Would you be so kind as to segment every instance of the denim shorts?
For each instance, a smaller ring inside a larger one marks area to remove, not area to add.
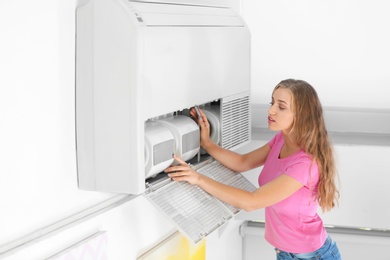
[[[317,259],[318,260],[341,260],[341,256],[338,248],[336,242],[333,241],[330,236],[328,236],[323,246],[319,249],[313,252],[307,253],[289,253],[275,248],[275,250],[277,254],[277,260],[305,260],[309,259],[313,260]]]

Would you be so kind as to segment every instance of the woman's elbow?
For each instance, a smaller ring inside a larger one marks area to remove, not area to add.
[[[259,209],[264,208],[264,205],[259,204],[259,202],[254,199],[249,199],[242,203],[242,204],[240,208],[245,211],[248,212],[250,212]]]
[[[255,211],[255,210],[263,208],[261,207],[260,207],[252,205],[246,205],[241,208],[241,209],[247,212]]]

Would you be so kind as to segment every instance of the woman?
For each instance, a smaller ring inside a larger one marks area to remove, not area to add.
[[[169,177],[176,181],[186,181],[192,184],[197,185],[212,195],[225,202],[247,211],[264,208],[266,220],[265,237],[268,242],[275,247],[277,254],[277,259],[341,259],[336,243],[329,237],[317,212],[318,206],[324,211],[330,211],[335,205],[338,193],[335,183],[336,172],[332,149],[324,122],[322,108],[315,89],[305,81],[288,79],[279,83],[273,90],[271,105],[269,109],[268,128],[278,132],[271,141],[258,149],[243,155],[222,148],[212,142],[209,136],[210,126],[204,113],[200,110],[200,119],[192,108],[191,115],[199,123],[201,130],[201,146],[215,159],[227,167],[238,172],[243,172],[264,165],[258,180],[260,186],[255,192],[250,192],[225,185],[198,173],[190,168],[184,161],[177,157],[174,158],[181,163],[177,166],[172,166],[166,169]]]

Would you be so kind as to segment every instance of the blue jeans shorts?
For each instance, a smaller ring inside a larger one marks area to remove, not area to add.
[[[330,236],[328,236],[323,246],[319,249],[313,252],[307,253],[299,253],[295,254],[286,252],[275,248],[275,250],[277,254],[277,260],[305,260],[309,259],[314,260],[341,260],[341,256],[338,248],[336,242],[333,241]]]

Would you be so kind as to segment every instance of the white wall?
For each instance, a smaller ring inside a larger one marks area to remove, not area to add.
[[[4,243],[34,230],[38,227],[53,222],[63,216],[81,210],[87,206],[109,198],[111,194],[94,193],[77,190],[77,182],[75,148],[74,95],[74,1],[59,1],[41,0],[39,1],[2,1],[0,8],[1,43],[0,52],[0,112],[0,141],[1,145],[0,154],[0,200],[2,212],[0,219],[0,244]]]
[[[273,87],[281,80],[289,77],[307,80],[316,88],[324,107],[328,130],[338,132],[357,133],[355,139],[376,138],[378,144],[386,146],[356,145],[345,140],[342,145],[335,143],[338,162],[342,196],[340,208],[325,216],[325,221],[330,224],[390,229],[387,223],[390,211],[380,206],[388,203],[389,194],[382,193],[387,189],[381,184],[389,182],[389,172],[385,164],[390,142],[390,75],[389,71],[390,47],[390,35],[386,33],[390,18],[386,13],[390,6],[389,2],[380,0],[368,1],[358,0],[324,1],[312,0],[290,1],[286,0],[266,1],[256,1],[242,0],[242,14],[251,30],[252,40],[252,126],[266,128],[267,109]]]
[[[390,180],[386,159],[389,152],[390,122],[390,76],[389,72],[390,44],[390,35],[386,33],[390,19],[386,13],[390,6],[389,2],[383,0],[365,1],[361,0],[355,1],[350,0],[332,1],[307,0],[291,1],[285,0],[267,1],[242,0],[241,12],[251,31],[252,37],[252,127],[266,128],[267,109],[273,87],[283,79],[294,78],[306,80],[316,88],[324,107],[328,130],[347,133],[355,133],[358,139],[375,137],[381,146],[354,144],[344,140],[342,144],[336,144],[335,150],[338,163],[341,186],[340,206],[329,213],[323,214],[324,223],[350,227],[367,227],[383,229],[389,229],[388,221],[390,212],[384,205],[388,205],[390,196],[386,187]],[[365,236],[345,237],[340,235],[334,238],[339,242],[344,256],[353,258],[360,251],[350,249],[360,247],[379,259],[385,259],[379,254],[381,244],[372,239],[368,242]],[[271,246],[265,243],[260,232],[257,239],[253,244],[253,250],[248,250],[244,243],[244,259],[270,259],[276,256]],[[261,210],[244,216],[248,219],[264,220],[264,215]],[[378,248],[371,247],[371,240]],[[388,241],[382,249],[388,246]]]
[[[388,87],[390,83],[389,63],[390,57],[390,36],[387,32],[390,18],[387,13],[390,7],[390,2],[383,0],[349,0],[333,1],[307,0],[291,1],[287,0],[265,1],[242,0],[242,14],[252,32],[252,103],[269,104],[272,89],[281,80],[287,78],[296,78],[306,80],[316,88],[324,106],[338,107],[390,109],[390,91]]]
[[[0,24],[1,28],[0,67],[1,74],[0,81],[0,158],[0,205],[2,213],[0,217],[0,245],[7,249],[7,244],[33,233],[48,225],[106,199],[113,195],[108,194],[79,191],[77,185],[74,126],[74,1],[58,1],[42,0],[40,1],[1,1],[0,6]]]

